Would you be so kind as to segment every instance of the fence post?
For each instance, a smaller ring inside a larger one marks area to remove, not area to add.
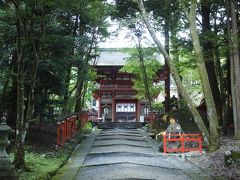
[[[69,126],[70,128],[69,123],[69,119],[68,117],[66,121],[67,123],[67,138],[71,137],[70,136],[70,130]]]
[[[74,117],[72,115],[71,120],[71,132],[73,136],[74,134]]]
[[[61,121],[61,126],[60,124],[61,128],[61,146],[64,142],[64,123],[65,122]]]
[[[57,122],[57,146],[61,145],[60,144],[60,133],[61,123],[59,122]]]
[[[202,143],[201,136],[199,136],[199,150],[202,155]]]
[[[70,124],[71,120],[70,118],[67,118],[67,122],[68,126],[67,124],[68,130],[68,138],[72,137],[71,136],[71,122]]]
[[[184,141],[184,135],[182,134],[180,135],[181,139],[181,150],[183,154],[185,152]]]
[[[65,133],[64,138],[64,143],[66,141],[67,137],[67,119],[65,119],[64,122],[64,133],[65,131],[64,135]]]
[[[166,135],[163,135],[163,145],[164,153],[168,152],[166,150]]]
[[[75,134],[77,130],[77,127],[78,115],[73,115],[69,117],[57,122],[57,146],[62,145],[66,142],[66,140]]]
[[[69,117],[68,119],[68,123],[69,135],[69,139],[72,135],[72,130],[71,121],[71,117]]]
[[[76,120],[77,122],[77,116],[74,116],[74,130],[75,134],[77,130]]]

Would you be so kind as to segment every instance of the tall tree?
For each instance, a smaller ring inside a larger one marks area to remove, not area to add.
[[[191,3],[189,18],[191,35],[192,37],[193,45],[196,57],[198,68],[198,69],[202,84],[202,88],[203,90],[207,108],[207,111],[210,128],[210,140],[211,146],[210,150],[214,151],[214,150],[218,149],[220,144],[219,129],[217,114],[216,108],[214,102],[213,96],[213,92],[211,92],[211,88],[210,84],[206,67],[204,63],[204,59],[202,50],[200,44],[199,38],[197,30],[196,19],[196,14],[197,0],[192,0]]]
[[[216,35],[211,29],[210,21],[211,7],[214,3],[211,1],[205,0],[201,0],[201,7],[202,27],[202,41],[203,51],[204,61],[206,68],[209,81],[215,104],[218,116],[219,122],[220,123],[222,123],[222,105],[220,93],[218,86],[218,83],[216,73],[216,69],[214,59],[214,37],[216,37]]]
[[[171,1],[165,0],[164,3],[164,9],[163,7],[164,15],[164,30],[165,44],[165,48],[168,54],[170,53],[170,9]],[[167,62],[167,59],[165,59],[165,111],[168,112],[170,111],[170,69]]]
[[[145,10],[144,5],[142,0],[139,0],[138,3],[141,15],[142,15],[142,18],[153,40],[156,44],[159,50],[167,61],[171,73],[179,90],[182,95],[184,99],[187,103],[191,112],[192,112],[195,121],[197,125],[202,132],[204,137],[206,138],[206,140],[210,142],[210,136],[208,131],[202,119],[195,106],[183,85],[181,81],[181,79],[178,73],[174,63],[169,55],[157,37],[155,32],[151,24],[147,14]]]
[[[239,51],[239,47],[238,42],[239,44],[238,32],[238,28],[237,15],[236,17],[237,10],[236,5],[233,0],[230,2],[231,16],[231,24],[232,28],[231,35],[232,39],[231,43],[232,47],[231,54],[231,66],[230,64],[231,72],[231,85],[232,101],[233,113],[235,136],[236,139],[240,139],[240,92],[240,64]]]
[[[78,41],[76,45],[76,49],[78,56],[79,60],[77,63],[77,78],[75,96],[76,100],[75,107],[75,112],[81,113],[82,107],[85,101],[84,94],[86,94],[86,90],[88,82],[90,79],[87,72],[91,69],[89,61],[95,56],[94,54],[98,41],[101,39],[99,38],[107,35],[105,29],[106,25],[105,20],[107,16],[107,5],[102,1],[93,0],[95,1],[84,2],[86,5],[84,9],[82,10],[82,14],[79,14],[79,35],[82,41]]]
[[[135,75],[134,86],[137,92],[137,98],[142,99],[149,99],[147,91],[146,84],[147,83],[149,90],[149,96],[153,98],[154,97],[156,97],[161,89],[161,87],[154,81],[158,78],[156,77],[157,71],[161,69],[161,66],[156,55],[157,53],[155,48],[143,48],[141,49],[141,53],[142,59],[140,60],[144,62],[144,67],[142,67],[142,62],[140,62],[139,57],[139,50],[132,49],[130,52],[130,57],[128,58],[127,59],[125,64],[123,68],[121,68],[121,71],[131,73]],[[142,70],[144,68],[147,75],[145,78]]]
[[[203,54],[200,47],[199,37],[198,36],[196,22],[196,4],[197,2],[193,0],[191,3],[190,13],[189,18],[192,37],[194,49],[196,56],[199,72],[203,86],[203,90],[206,101],[208,112],[210,128],[210,132],[209,134],[199,114],[196,110],[190,98],[186,92],[186,90],[183,86],[180,78],[174,64],[166,51],[158,39],[148,19],[147,20],[147,15],[144,8],[143,1],[139,0],[139,6],[141,11],[142,17],[152,37],[159,49],[163,55],[168,61],[169,66],[174,79],[183,97],[189,106],[192,113],[195,118],[195,121],[199,128],[204,134],[208,139],[210,143],[210,150],[216,150],[219,146],[219,140],[218,123],[217,114],[213,98],[209,82],[205,65],[203,59]]]
[[[14,160],[14,163],[16,167],[20,168],[25,166],[24,151],[24,147],[25,139],[29,123],[33,115],[34,109],[34,98],[35,92],[36,76],[38,68],[40,42],[44,35],[44,31],[41,31],[39,37],[36,37],[35,33],[35,25],[38,24],[38,26],[43,26],[43,8],[42,3],[23,1],[18,0],[13,2],[15,10],[16,24],[16,41],[17,63],[17,67],[16,71],[17,79],[17,108],[16,131],[16,140],[15,142],[16,148]],[[27,69],[27,63],[30,63],[31,69]],[[38,9],[41,13],[37,15],[36,12]],[[27,62],[28,57],[33,62]],[[26,73],[29,73],[29,78],[26,77]],[[29,48],[33,52],[31,53],[28,52]],[[36,16],[39,16],[37,21]],[[26,103],[24,102],[26,98]],[[24,3],[25,9],[23,6]],[[27,86],[24,85],[27,84]]]

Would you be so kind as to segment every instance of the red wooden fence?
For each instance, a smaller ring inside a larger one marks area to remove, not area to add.
[[[163,136],[164,149],[164,153],[171,152],[182,152],[182,153],[186,152],[195,151],[200,151],[198,152],[202,153],[202,136],[199,134],[167,134]],[[179,148],[168,148],[167,146],[167,142],[179,142],[181,143],[181,147]],[[185,142],[194,142],[198,143],[197,147],[185,147]]]
[[[77,129],[77,121],[80,125],[80,127],[84,127],[84,125],[88,122],[89,118],[88,112],[84,112],[80,115],[81,114],[73,114],[64,118],[57,122],[57,146],[63,145],[67,139],[71,137],[76,133]]]
[[[76,133],[77,129],[77,115],[73,115],[65,119],[58,122],[57,123],[57,145],[60,146],[58,145],[63,145],[67,139],[74,135]]]

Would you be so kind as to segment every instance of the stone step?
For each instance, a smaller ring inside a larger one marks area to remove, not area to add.
[[[187,174],[182,171],[179,169],[175,169],[163,167],[164,168],[157,166],[150,166],[142,164],[128,163],[122,162],[124,163],[108,164],[104,165],[88,166],[81,167],[79,173],[75,178],[76,179],[83,179],[100,180],[98,179],[105,180],[110,180],[108,179],[115,180],[131,180],[137,179],[146,180],[164,180],[168,179],[179,180],[190,180],[190,179]]]
[[[137,134],[136,132],[135,134],[131,133],[120,132],[118,133],[99,133],[98,137],[99,136],[103,137],[106,136],[111,136],[118,135],[125,136],[130,137],[128,136],[137,137],[141,137],[143,136],[139,133]]]
[[[152,154],[154,155],[155,153],[151,147],[152,146],[139,146],[123,144],[115,144],[117,145],[105,146],[93,146],[91,150],[87,153],[90,154],[100,154],[105,153],[126,152],[130,153],[139,152],[146,154]]]
[[[112,153],[92,154],[88,154],[84,162],[84,166],[103,165],[121,163],[129,163],[143,165],[153,166],[158,167],[162,167],[172,169],[177,169],[177,167],[175,167],[170,163],[168,162],[166,158],[162,156],[158,156],[154,154],[147,154],[143,152],[133,152],[135,153],[123,152],[118,153],[114,152],[116,153]]]
[[[122,129],[133,129],[142,128],[143,124],[144,123],[138,122],[101,122],[97,124],[97,127],[100,129],[117,129],[115,128]]]

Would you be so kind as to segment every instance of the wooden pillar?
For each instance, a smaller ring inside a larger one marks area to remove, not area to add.
[[[115,117],[116,119],[116,107],[115,94],[113,94],[112,97],[112,122],[115,122],[116,121]]]
[[[142,101],[138,99],[137,102],[137,114],[136,121],[139,122],[140,122],[141,108],[141,102],[139,101]]]
[[[102,110],[101,103],[101,93],[99,93],[98,100],[98,118],[101,118],[101,108]]]

